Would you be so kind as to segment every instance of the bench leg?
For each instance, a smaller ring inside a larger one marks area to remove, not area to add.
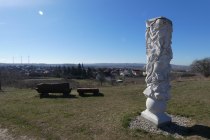
[[[40,98],[45,97],[49,97],[49,93],[41,93],[40,96]]]
[[[94,92],[93,95],[95,96],[99,95],[99,92]]]
[[[83,96],[85,94],[83,92],[79,92],[79,96]]]
[[[67,97],[68,95],[69,97],[69,93],[63,93],[63,96]]]

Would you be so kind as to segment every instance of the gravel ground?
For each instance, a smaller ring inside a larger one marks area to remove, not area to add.
[[[130,129],[141,129],[145,130],[145,131],[150,133],[166,135],[170,135],[176,138],[184,138],[184,136],[187,136],[189,130],[188,128],[192,126],[192,122],[189,118],[177,116],[172,115],[168,115],[172,117],[172,123],[168,125],[166,125],[160,128],[158,128],[154,125],[140,116],[138,116],[132,121],[131,121],[130,125]],[[18,138],[11,137],[13,136],[9,134],[8,129],[0,128],[0,140],[14,140]],[[17,139],[26,140],[34,140],[25,136],[21,136],[21,137]]]
[[[142,129],[148,132],[156,134],[170,135],[175,138],[183,138],[189,133],[189,129],[188,128],[192,126],[192,122],[189,118],[177,116],[172,115],[168,115],[172,117],[172,123],[159,128],[158,128],[154,125],[146,120],[142,117],[141,116],[137,116],[130,124],[130,128],[133,129]]]

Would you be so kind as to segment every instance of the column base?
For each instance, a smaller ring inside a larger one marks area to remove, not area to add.
[[[141,116],[152,123],[158,127],[160,127],[171,123],[171,117],[167,115],[163,112],[164,113],[157,113],[155,114],[146,109],[145,111],[141,112]]]

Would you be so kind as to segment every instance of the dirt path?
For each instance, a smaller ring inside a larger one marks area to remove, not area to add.
[[[21,136],[17,138],[13,137],[11,134],[10,132],[9,134],[9,130],[4,128],[1,128],[1,125],[0,127],[0,140],[35,140],[35,139],[27,137],[28,136]]]
[[[6,129],[0,128],[0,140],[14,140],[14,138],[8,133],[8,129]]]

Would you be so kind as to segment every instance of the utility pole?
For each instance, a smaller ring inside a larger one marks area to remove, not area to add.
[[[30,64],[30,56],[28,56],[28,64]]]

